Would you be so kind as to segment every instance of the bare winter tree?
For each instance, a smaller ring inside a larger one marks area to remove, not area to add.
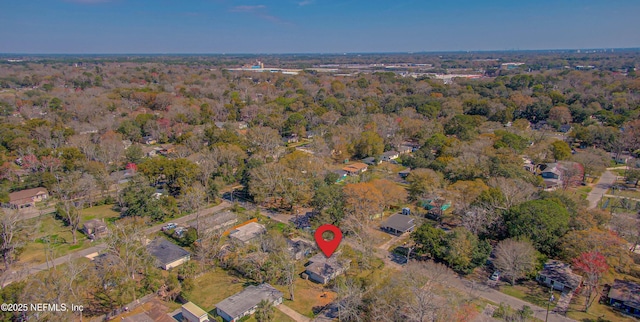
[[[70,228],[73,239],[73,244],[77,244],[77,230],[80,223],[80,209],[82,209],[82,205],[90,199],[92,193],[95,192],[96,186],[95,178],[87,173],[74,172],[62,175],[57,175],[57,181],[54,186],[54,195],[61,201],[57,210]]]
[[[336,303],[338,310],[338,317],[339,321],[365,321],[361,313],[361,307],[363,303],[363,291],[359,284],[354,279],[348,278],[342,282],[337,284],[334,289],[338,295]]]
[[[477,235],[488,232],[491,228],[495,227],[497,223],[501,221],[501,217],[500,213],[491,210],[485,207],[481,206],[471,206],[462,212],[461,221],[462,219],[462,225],[474,234]]]
[[[220,257],[224,251],[224,241],[221,230],[203,230],[197,234],[199,238],[195,248],[195,256],[200,263],[203,269],[208,268],[215,267],[214,264]]]
[[[22,245],[22,241],[20,237],[21,233],[23,230],[23,226],[20,220],[20,215],[18,211],[14,209],[4,209],[0,209],[0,250],[4,263],[5,270],[8,270],[11,264],[14,260],[16,250]]]
[[[400,283],[409,295],[408,302],[406,308],[408,320],[424,322],[429,321],[435,321],[440,309],[448,309],[442,305],[442,299],[436,292],[437,288],[446,287],[454,276],[450,269],[443,265],[432,262],[410,262],[403,271]]]
[[[188,213],[195,212],[196,214],[196,233],[199,234],[200,229],[199,225],[200,215],[200,211],[205,204],[206,200],[206,193],[205,189],[201,184],[196,182],[194,185],[186,189],[181,199],[181,206],[183,210]]]
[[[509,277],[511,285],[514,285],[516,280],[525,276],[535,268],[537,255],[536,257],[536,249],[527,241],[520,241],[513,239],[507,239],[500,242],[496,247],[495,252],[496,257],[494,264],[505,276]]]
[[[86,134],[77,134],[79,135],[74,135],[69,138],[69,145],[72,146],[78,147],[82,153],[86,156],[87,160],[96,160],[98,157],[98,145],[94,144],[90,135]]]
[[[258,127],[252,127],[247,133],[247,139],[250,144],[250,152],[253,154],[258,154],[262,156],[264,161],[268,157],[273,157],[277,159],[280,145],[282,145],[282,140],[280,135],[276,129],[260,126]]]
[[[595,148],[589,148],[580,151],[573,155],[571,159],[583,165],[584,169],[585,176],[597,176],[606,170],[606,168],[610,163],[610,157],[604,150]]]
[[[137,273],[146,269],[153,261],[146,249],[146,236],[142,230],[143,224],[141,220],[133,217],[132,219],[119,221],[113,228],[111,234],[105,240],[107,254],[108,253],[115,256],[118,260],[118,267],[125,272],[131,279],[135,279]]]
[[[488,184],[491,187],[500,189],[504,198],[502,201],[502,205],[495,204],[489,205],[495,209],[508,209],[523,202],[534,199],[537,191],[535,187],[529,183],[521,179],[517,178],[514,179],[501,177],[498,177],[489,179]]]
[[[52,269],[37,275],[32,276],[28,279],[23,293],[20,297],[20,300],[27,303],[48,303],[60,305],[72,303],[76,305],[86,305],[86,298],[81,294],[83,287],[80,286],[82,273],[87,268],[86,264],[82,264],[70,261],[66,265],[64,270],[60,269]],[[55,311],[33,312],[28,312],[29,318],[40,321],[47,320],[75,320],[73,311],[70,308],[65,311]]]

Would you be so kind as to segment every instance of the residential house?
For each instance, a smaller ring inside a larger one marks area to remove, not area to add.
[[[170,155],[176,153],[176,149],[174,145],[170,144],[169,145],[165,145],[160,148],[161,149],[157,151],[157,153],[165,157]]]
[[[387,151],[382,154],[382,160],[385,161],[389,162],[390,161],[399,158],[399,153],[396,151]]]
[[[225,211],[209,216],[190,221],[187,224],[188,226],[193,227],[199,230],[199,233],[204,233],[214,231],[219,231],[224,230],[232,226],[238,222],[238,216],[234,213],[230,211]]]
[[[572,128],[573,127],[569,124],[564,124],[559,127],[559,132],[564,133],[568,133]]]
[[[554,289],[564,292],[573,292],[581,285],[582,277],[574,273],[571,268],[570,265],[557,260],[551,260],[544,264],[543,270],[539,272],[537,278],[538,282]]]
[[[367,171],[368,167],[366,164],[357,162],[348,165],[342,168],[348,175],[355,176],[366,171]]]
[[[151,136],[143,136],[140,141],[142,144],[151,145],[158,143],[156,142],[158,141]]]
[[[331,257],[327,258],[324,254],[318,253],[309,259],[305,272],[310,280],[324,285],[346,271],[350,265],[350,260],[341,261],[337,258],[340,253],[334,253]]]
[[[376,165],[381,163],[383,161],[379,160],[375,160],[377,159],[373,157],[368,157],[363,159],[362,158],[362,162],[368,165]]]
[[[108,229],[106,223],[102,220],[96,219],[92,219],[85,222],[82,229],[85,234],[91,239],[95,239],[105,237],[108,233]]]
[[[407,154],[412,153],[414,148],[412,146],[406,145],[401,145],[398,149],[398,153],[401,154]]]
[[[540,175],[543,179],[546,190],[554,190],[558,188],[561,188],[566,185],[578,185],[584,179],[584,169],[582,165],[576,162],[566,161],[561,161],[556,163],[550,163],[543,165],[541,174]]]
[[[531,173],[535,173],[536,169],[536,167],[534,163],[533,163],[531,159],[524,157],[522,157],[524,170]]]
[[[403,179],[406,179],[410,173],[411,171],[411,169],[410,168],[406,168],[406,169],[399,172],[398,171],[398,175]]]
[[[147,249],[153,257],[157,258],[158,267],[167,270],[178,266],[190,260],[190,253],[182,248],[176,245],[164,238],[156,238],[147,245]]]
[[[296,215],[289,220],[294,226],[295,228],[300,229],[307,230],[311,228],[311,220],[317,213],[314,212],[313,209],[302,209],[300,210],[296,210]]]
[[[131,178],[135,175],[135,170],[133,169],[127,169],[125,170],[115,171],[109,174],[109,178],[112,182],[116,182],[119,184],[121,184],[129,182]]]
[[[248,286],[242,291],[231,296],[216,304],[216,312],[224,321],[231,322],[235,322],[246,316],[254,314],[260,302],[264,300],[271,302],[275,307],[283,302],[283,293],[266,283],[255,286]]]
[[[207,312],[193,303],[192,302],[188,302],[182,305],[181,310],[183,320],[190,322],[208,322],[209,318]]]
[[[248,128],[248,124],[245,122],[238,122],[237,124],[237,128],[240,130],[246,129]]]
[[[615,308],[635,317],[640,318],[640,284],[616,279],[610,289],[608,295],[609,304]]]
[[[345,180],[348,174],[348,172],[344,170],[337,170],[332,172],[335,173],[339,176],[338,177],[335,182],[336,183],[337,183],[341,182]]]
[[[621,154],[615,153],[611,153],[612,158],[615,162],[617,164],[626,164],[632,159],[630,155]]]
[[[154,146],[156,147],[148,146],[143,146],[142,149],[143,154],[144,152],[145,157],[154,157],[158,155],[160,150],[162,150],[162,148],[160,147]]]
[[[401,146],[398,150],[398,153],[399,151],[402,155],[404,152],[402,151],[406,151],[406,147],[410,148],[410,151],[408,152],[414,152],[421,148],[420,144],[418,142],[412,141],[405,141],[403,142],[402,142]]]
[[[285,143],[295,143],[299,142],[299,140],[298,135],[294,133],[294,134],[289,135],[284,137],[283,139]]]
[[[266,232],[265,226],[256,222],[251,222],[247,224],[239,227],[230,232],[229,237],[234,240],[241,242],[239,243],[247,244],[258,237]]]
[[[400,235],[407,232],[413,231],[416,225],[413,218],[407,215],[399,214],[395,214],[390,216],[386,221],[382,223],[380,227],[382,230],[394,235]]]
[[[9,202],[6,206],[17,209],[25,208],[30,207],[35,207],[35,203],[41,201],[46,200],[49,196],[47,189],[42,187],[35,188],[29,189],[13,192],[9,194]]]
[[[292,256],[294,260],[299,260],[309,255],[311,251],[315,249],[314,245],[312,242],[302,238],[296,238],[290,239],[286,238],[287,245],[287,249]]]
[[[151,301],[138,307],[138,311],[145,311],[131,316],[120,318],[122,319],[117,321],[127,322],[176,322],[176,320],[171,316],[169,312],[169,308],[155,301]]]

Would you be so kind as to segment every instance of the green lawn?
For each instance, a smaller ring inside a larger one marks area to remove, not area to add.
[[[246,286],[250,285],[251,281],[241,277],[235,277],[229,272],[218,268],[214,271],[207,272],[195,280],[196,287],[185,295],[185,298],[191,301],[215,317],[215,304],[234,294],[243,290]],[[296,296],[300,296],[301,300],[296,299],[296,302],[284,301],[286,305],[299,312],[302,313],[289,304],[296,303],[301,303],[305,296],[305,293],[310,289],[302,284],[295,292]],[[283,313],[276,309],[274,316],[276,321],[295,321]],[[285,298],[289,297],[285,287],[275,286],[285,294]],[[256,321],[253,316],[246,321]],[[296,286],[300,285],[296,282]]]
[[[640,199],[640,191],[624,190],[615,190],[615,194],[611,189],[607,191],[607,194],[610,194],[620,196],[633,198]]]
[[[536,305],[545,308],[547,307],[549,296],[549,288],[540,285],[534,281],[527,281],[527,282],[513,286],[507,285],[500,286],[500,292],[518,298],[522,300]],[[560,295],[559,291],[554,291],[554,295],[557,300],[549,306],[550,311],[555,307]]]
[[[90,247],[94,244],[86,239],[85,235],[80,232],[76,232],[77,242],[76,246],[72,244],[73,239],[70,229],[59,220],[55,219],[53,214],[43,216],[27,221],[28,232],[27,235],[27,241],[23,249],[18,258],[20,262],[40,264],[46,262],[45,248],[47,250],[46,239],[50,240],[50,251],[49,256],[56,258],[72,252]]]
[[[628,170],[622,169],[616,169],[614,170],[610,170],[618,176],[625,176],[627,171]],[[620,166],[622,166],[621,164]]]
[[[217,268],[216,270],[208,272],[197,278],[193,284],[197,286],[186,294],[185,298],[191,301],[203,309],[211,314],[215,314],[215,304],[234,294],[239,292],[244,289],[245,285],[249,280],[241,277],[237,277],[233,276],[224,270]]]
[[[105,219],[106,222],[110,218],[119,218],[119,213],[113,210],[113,205],[102,205],[83,209],[81,211],[82,218],[81,219],[82,222],[93,219]]]
[[[576,194],[577,192],[581,199],[586,199],[589,193],[590,192],[592,191],[592,187],[586,186],[581,186],[576,189]]]
[[[578,321],[597,321],[599,317],[603,317],[605,321],[609,321],[632,322],[637,320],[623,315],[613,310],[608,306],[599,303],[596,300],[589,309],[588,313],[582,311],[584,308],[584,304],[585,298],[582,296],[572,298],[567,315],[569,317]]]

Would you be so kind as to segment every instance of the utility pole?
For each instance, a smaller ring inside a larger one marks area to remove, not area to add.
[[[549,321],[548,320],[548,316],[551,302],[555,301],[554,300],[553,289],[553,287],[550,287],[550,297],[547,305],[547,309],[545,318],[545,322]]]

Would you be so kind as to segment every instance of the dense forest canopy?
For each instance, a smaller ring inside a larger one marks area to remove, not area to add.
[[[587,204],[577,188],[603,172],[622,157],[640,157],[640,78],[636,70],[640,60],[637,50],[597,51],[436,53],[320,55],[64,56],[1,56],[0,69],[0,202],[9,202],[9,193],[44,186],[56,200],[55,215],[71,229],[75,246],[81,210],[98,202],[112,204],[121,221],[134,223],[123,227],[107,242],[127,269],[127,276],[114,276],[119,286],[97,294],[94,313],[103,313],[115,307],[104,298],[117,297],[117,305],[125,305],[137,288],[156,293],[158,275],[145,269],[148,258],[136,236],[141,228],[136,223],[159,223],[202,209],[226,193],[251,203],[296,217],[303,208],[313,209],[308,229],[326,223],[338,224],[354,245],[352,266],[370,270],[376,252],[372,227],[379,228],[379,219],[408,207],[418,221],[404,256],[434,259],[465,275],[485,264],[493,249],[504,257],[497,260],[512,282],[530,275],[543,259],[553,258],[580,263],[602,256],[619,273],[640,275],[625,245],[640,245],[640,229]],[[295,228],[285,225],[259,247],[244,247],[222,260],[221,254],[201,254],[202,266],[218,264],[254,281],[292,283],[296,272],[280,254],[283,233]],[[205,253],[201,245],[221,248],[221,236],[205,238],[191,226],[184,245]],[[337,293],[370,287],[371,293],[398,291],[390,285],[363,280],[336,285]],[[21,255],[18,239],[0,246],[6,269]],[[380,299],[359,295],[354,316],[385,314],[368,305]],[[292,69],[287,72],[257,72],[238,68],[255,64],[258,59],[268,68]],[[637,187],[640,173],[635,164],[624,173],[627,186]],[[600,240],[615,246],[588,257],[584,245],[598,245]],[[173,274],[161,287],[175,296],[181,282]],[[550,190],[542,171],[552,176],[562,169],[558,184]],[[513,252],[523,252],[521,270],[513,267]],[[425,263],[407,265],[407,272],[429,270]],[[415,276],[400,272],[395,278],[405,284]],[[136,250],[126,256],[118,253],[128,247]],[[128,280],[137,273],[145,278]]]

